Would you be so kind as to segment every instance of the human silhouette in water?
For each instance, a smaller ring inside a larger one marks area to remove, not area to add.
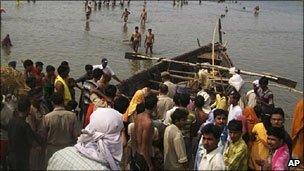
[[[3,42],[1,42],[3,47],[9,47],[13,46],[11,42],[9,34],[5,35],[7,36],[1,41]]]

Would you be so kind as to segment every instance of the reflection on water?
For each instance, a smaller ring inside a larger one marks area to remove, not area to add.
[[[153,65],[153,61],[151,60],[129,60],[129,64],[131,69],[132,74],[134,74],[140,71],[141,70],[147,69],[151,67]]]
[[[98,9],[100,12],[101,8],[101,0],[99,0],[98,3]]]
[[[90,25],[89,21],[86,21],[85,24],[85,29],[86,31],[90,31]]]
[[[11,49],[10,47],[3,47],[2,45],[1,49],[2,49],[4,53],[2,54],[4,54],[3,57],[8,60],[10,59]]]
[[[142,36],[143,39],[144,37],[144,35],[146,27],[145,24],[140,24],[140,32]]]
[[[142,63],[143,61],[143,66],[144,68],[148,68],[152,66],[153,62],[152,64],[152,60],[143,60]]]
[[[129,66],[130,64],[132,74],[133,74],[137,73],[140,69],[140,61],[138,60],[129,60]]]
[[[123,28],[122,27],[124,39],[128,39],[128,28],[127,23],[124,23]]]
[[[11,52],[10,48],[3,48],[3,49],[5,53],[5,54],[9,56]]]

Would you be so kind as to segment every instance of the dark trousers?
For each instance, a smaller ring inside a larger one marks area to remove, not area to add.
[[[29,170],[29,154],[27,155],[22,155],[13,153],[9,153],[8,158],[9,162],[9,166],[10,170]]]
[[[89,105],[84,103],[85,102],[82,102],[81,109],[79,113],[78,118],[81,122],[83,117],[84,118],[84,120],[87,112],[87,110]]]
[[[186,137],[184,137],[185,146],[186,148],[186,152],[189,164],[191,164],[188,166],[192,166],[192,165],[193,161],[192,163],[193,158],[192,156],[193,152],[192,143],[192,138]],[[192,169],[191,167],[188,169]]]
[[[135,152],[134,156],[132,156],[131,162],[130,166],[131,170],[149,170],[149,168],[147,162],[145,160],[144,156],[143,156],[140,154],[136,152]]]

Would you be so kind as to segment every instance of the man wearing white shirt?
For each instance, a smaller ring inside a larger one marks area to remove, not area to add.
[[[198,97],[199,95],[204,97],[204,106],[202,108],[205,113],[210,113],[211,109],[210,105],[211,103],[210,95],[209,95],[204,89],[200,90],[197,94]]]
[[[93,65],[93,71],[95,68],[99,68],[103,70],[104,74],[106,74],[112,77],[117,81],[121,83],[122,81],[117,77],[113,71],[107,64],[108,64],[108,60],[105,58],[104,57],[101,61],[101,65]]]
[[[168,86],[164,84],[160,84],[159,88],[159,92],[157,106],[155,119],[157,119],[164,120],[166,112],[174,106],[174,103],[172,98],[168,97]]]
[[[223,161],[223,156],[219,151],[218,144],[220,139],[221,133],[221,129],[217,126],[211,123],[203,127],[202,132],[202,141],[204,148],[200,153],[201,159],[200,164],[199,162],[198,170],[224,170],[225,168],[224,159]]]
[[[214,111],[212,113],[214,113],[213,120],[210,124],[214,124],[216,126],[220,127],[221,131],[220,139],[218,145],[218,149],[217,147],[219,153],[223,154],[224,148],[226,146],[228,134],[228,131],[226,126],[227,124],[228,111],[227,111],[220,109],[214,109]],[[198,132],[200,138],[197,148],[194,166],[194,170],[198,170],[202,156],[201,155],[203,150],[206,150],[203,145],[203,136],[200,136],[202,133],[203,127],[209,124],[208,122],[207,124],[203,124]]]
[[[259,86],[259,85],[258,81],[260,80],[257,80],[253,81],[253,89],[249,90],[246,94],[246,105],[252,108],[254,108],[256,105],[256,94],[255,90],[257,90]]]
[[[176,109],[180,107],[179,96],[179,94],[175,94],[173,98],[173,102],[175,103],[173,107],[174,108],[172,108],[165,113],[163,124],[167,126],[171,124],[171,116]]]
[[[238,119],[238,117],[242,115],[242,110],[240,106],[239,107],[238,102],[240,98],[240,94],[236,91],[232,91],[229,96],[229,103],[230,105],[228,109],[229,112],[228,117],[228,122],[234,119]]]
[[[189,159],[187,158],[185,142],[181,131],[181,128],[186,122],[188,114],[188,111],[184,109],[178,108],[180,109],[176,109],[172,115],[172,124],[165,129],[164,138],[164,169],[167,170],[188,170],[188,163]]]
[[[176,84],[175,84],[170,81],[170,73],[166,71],[164,72],[162,72],[161,75],[162,80],[164,84],[168,86],[168,96],[171,98],[173,98],[176,92],[177,86]]]

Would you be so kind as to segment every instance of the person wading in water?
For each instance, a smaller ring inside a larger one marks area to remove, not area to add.
[[[146,53],[145,51],[146,55],[148,52],[149,47],[150,49],[150,53],[153,54],[152,50],[154,41],[154,34],[152,33],[152,29],[148,29],[148,32],[146,36],[145,41]]]
[[[125,24],[128,20],[129,13],[130,14],[131,14],[127,9],[126,7],[125,10],[123,13],[121,18],[125,18],[124,19]]]
[[[130,42],[131,40],[132,44],[134,52],[136,52],[137,54],[138,50],[139,45],[140,47],[141,39],[141,35],[138,31],[139,27],[137,25],[135,28],[135,32],[132,34]]]

